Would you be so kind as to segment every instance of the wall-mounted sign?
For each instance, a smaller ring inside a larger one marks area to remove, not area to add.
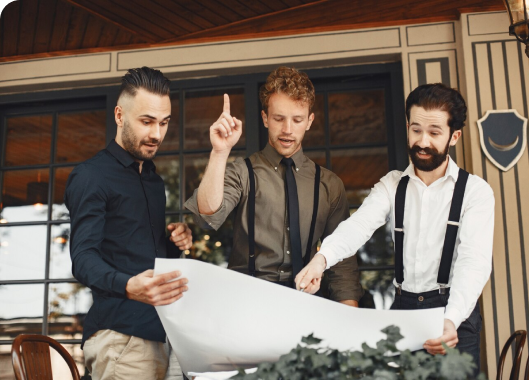
[[[522,116],[515,110],[489,110],[482,118],[477,121],[480,134],[480,138],[482,150],[491,162],[503,171],[507,171],[513,167],[521,157],[526,147],[527,123],[527,119]]]

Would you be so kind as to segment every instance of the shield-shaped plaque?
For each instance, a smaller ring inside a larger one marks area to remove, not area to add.
[[[482,118],[477,121],[480,133],[481,147],[488,159],[496,166],[506,172],[515,165],[522,155],[526,147],[527,123],[527,119],[523,117],[515,110],[489,110]]]

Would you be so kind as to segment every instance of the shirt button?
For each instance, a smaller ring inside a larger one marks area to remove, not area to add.
[[[419,296],[418,299],[419,302],[423,302],[424,301],[424,297],[423,296]]]
[[[288,230],[286,231],[289,231],[289,227],[285,228]]]
[[[284,273],[283,269],[282,271],[281,269],[280,273]]]
[[[289,254],[290,254],[290,251],[287,250],[286,253]]]
[[[277,167],[274,167],[274,170],[277,171]]]

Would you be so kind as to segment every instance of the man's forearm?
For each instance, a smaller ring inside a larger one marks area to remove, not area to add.
[[[227,159],[229,155],[229,151],[226,153],[218,153],[212,150],[210,157],[210,159],[203,178],[199,186],[197,193],[197,202],[200,214],[210,215],[216,212],[220,207],[222,203],[224,191],[224,179]]]

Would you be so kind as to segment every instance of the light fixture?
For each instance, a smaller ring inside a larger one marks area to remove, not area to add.
[[[509,14],[511,24],[509,28],[509,35],[515,36],[518,40],[526,46],[525,53],[529,58],[529,25],[527,9],[529,0],[504,0],[504,2]]]

